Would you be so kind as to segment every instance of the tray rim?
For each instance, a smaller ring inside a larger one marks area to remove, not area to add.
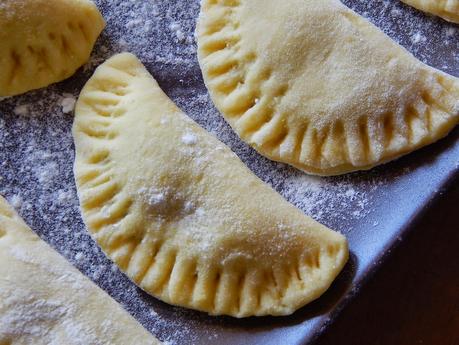
[[[377,274],[383,266],[392,256],[397,249],[403,246],[407,237],[411,236],[415,230],[417,224],[421,222],[426,212],[443,199],[450,189],[450,186],[459,181],[459,167],[447,173],[438,185],[438,192],[431,196],[425,203],[421,203],[411,215],[407,216],[403,226],[399,228],[398,235],[392,237],[392,239],[386,243],[383,250],[375,257],[376,263],[367,267],[361,272],[360,277],[352,281],[353,285],[357,286],[357,289],[348,290],[331,310],[328,314],[326,320],[319,322],[312,332],[311,336],[305,336],[303,344],[314,345],[327,330],[334,323],[350,305],[355,299],[359,297],[360,293]],[[452,132],[459,132],[459,128],[455,128]],[[456,139],[457,143],[459,143],[459,139]],[[455,135],[451,132],[450,135]]]

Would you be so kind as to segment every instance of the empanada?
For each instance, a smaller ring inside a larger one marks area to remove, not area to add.
[[[422,11],[436,15],[444,19],[455,23],[459,23],[459,0],[401,0],[409,5],[414,7]]]
[[[104,19],[94,4],[88,0],[1,0],[0,5],[0,97],[17,95],[31,90],[40,88],[65,79],[74,74],[76,70],[88,60],[94,44],[105,25]]]
[[[111,58],[98,68],[81,93],[76,108],[73,132],[76,149],[75,174],[83,218],[91,234],[107,255],[136,283],[147,292],[168,303],[216,314],[244,317],[254,315],[287,315],[317,298],[328,288],[347,260],[348,251],[345,237],[308,218],[252,173],[229,148],[208,133],[180,111],[161,90],[156,82],[134,55],[124,53]]]
[[[423,64],[366,20],[336,0],[203,0],[197,31],[199,58],[206,84],[217,107],[239,136],[268,158],[290,164],[309,173],[323,175],[334,175],[374,167],[442,138],[456,125],[459,119],[459,83],[457,79]]]
[[[151,345],[160,343],[103,291],[83,275],[37,236],[20,218],[0,195],[0,344],[7,345],[49,345],[53,344],[72,345],[88,344],[99,345],[119,345],[134,344]]]

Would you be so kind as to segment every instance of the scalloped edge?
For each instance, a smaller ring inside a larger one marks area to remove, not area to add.
[[[431,14],[442,18],[447,21],[459,24],[459,3],[454,0],[443,0],[444,4],[438,4],[439,0],[400,0],[408,5],[413,7],[428,14]]]

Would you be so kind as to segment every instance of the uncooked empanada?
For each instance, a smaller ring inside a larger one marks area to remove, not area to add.
[[[39,345],[78,345],[82,344],[113,345],[140,344],[149,345],[160,343],[112,299],[52,249],[35,234],[29,228],[0,195],[0,345],[24,345],[28,344]]]
[[[423,64],[366,20],[336,0],[203,0],[197,32],[200,63],[206,84],[217,107],[239,136],[262,154],[274,160],[287,163],[312,174],[333,175],[372,167],[388,161],[442,138],[456,125],[459,119],[459,84],[457,79]]]
[[[455,23],[459,23],[459,0],[401,0],[409,5],[414,7],[422,11],[436,15],[444,19]]]
[[[0,97],[17,95],[35,89],[63,80],[74,74],[76,70],[88,60],[94,44],[105,25],[104,20],[94,3],[88,0],[1,0],[0,5]]]
[[[332,231],[303,214],[250,172],[230,149],[208,133],[180,111],[161,90],[156,82],[134,55],[126,53],[113,57],[98,68],[83,90],[77,104],[73,132],[76,149],[75,173],[83,217],[91,234],[107,255],[142,289],[168,303],[216,314],[244,317],[252,315],[288,315],[318,297],[328,288],[347,260],[348,255],[347,242],[343,235]]]

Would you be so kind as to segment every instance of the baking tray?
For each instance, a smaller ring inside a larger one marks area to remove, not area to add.
[[[149,330],[168,344],[308,344],[318,338],[349,301],[356,296],[370,275],[382,264],[392,248],[404,238],[408,231],[415,231],[415,220],[459,174],[459,129],[454,130],[446,139],[394,162],[369,171],[331,178],[310,177],[290,167],[264,159],[237,138],[212,105],[205,88],[196,58],[196,47],[193,33],[200,5],[197,0],[164,0],[152,1],[96,0],[109,24],[97,44],[90,62],[72,78],[59,84],[0,102],[0,190],[39,235],[120,303]],[[289,317],[268,317],[239,320],[225,317],[209,317],[205,314],[167,305],[145,294],[127,279],[102,253],[87,234],[79,214],[72,169],[74,149],[70,130],[73,118],[69,107],[96,66],[115,53],[128,50],[138,55],[168,95],[197,122],[231,147],[256,174],[305,212],[328,226],[344,233],[349,239],[351,254],[349,263],[333,285],[321,298]],[[456,26],[422,14],[396,1],[369,1],[349,0],[344,2],[380,27],[424,62],[454,75],[459,75],[459,33]]]

